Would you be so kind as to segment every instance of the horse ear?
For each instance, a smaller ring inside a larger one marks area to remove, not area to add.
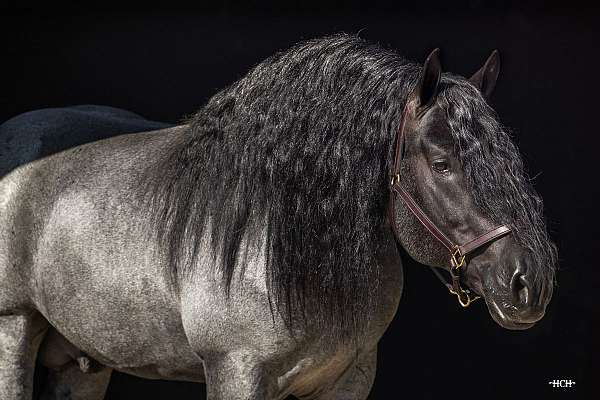
[[[417,90],[418,90],[419,104],[420,107],[427,107],[433,104],[438,94],[438,88],[441,77],[441,67],[439,57],[439,48],[436,48],[430,53],[425,62],[422,69]]]
[[[486,99],[489,98],[496,84],[500,68],[500,58],[498,50],[494,50],[485,63],[469,80],[473,85],[479,89]]]

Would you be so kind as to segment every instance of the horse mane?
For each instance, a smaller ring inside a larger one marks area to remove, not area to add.
[[[393,143],[407,97],[415,87],[421,67],[408,62],[394,52],[351,35],[340,34],[301,43],[258,64],[247,75],[215,95],[189,121],[187,134],[181,142],[173,145],[150,170],[149,207],[157,233],[169,257],[169,275],[174,281],[194,272],[202,238],[210,237],[216,271],[221,275],[227,295],[235,276],[244,273],[242,260],[251,245],[266,250],[266,277],[269,298],[291,326],[299,323],[315,325],[335,338],[350,338],[367,325],[374,304],[381,265],[376,256],[384,242],[384,219],[389,197],[388,185]],[[515,148],[503,133],[489,133],[499,127],[489,108],[482,108],[480,95],[473,103],[489,117],[469,115],[488,124],[483,135],[496,135],[490,145],[502,147],[497,153],[491,152],[494,164],[490,169],[512,163],[509,175],[477,175],[477,165],[486,162],[487,153],[471,162],[473,142],[486,143],[487,137],[464,133],[468,123],[458,125],[457,143],[475,185],[486,182],[481,191],[504,190],[492,187],[497,182],[518,181],[519,187],[525,185]],[[471,85],[444,75],[442,82],[448,86],[441,94],[454,120],[462,121],[463,102],[453,97],[453,90],[477,92]],[[517,205],[522,208],[538,204],[539,198],[527,188],[527,200]],[[479,194],[483,208],[500,209],[485,193]],[[517,192],[506,192],[515,204],[518,200]],[[527,221],[540,222],[534,211]]]
[[[349,336],[367,319],[380,267],[376,254],[383,240],[382,228],[389,194],[387,186],[392,144],[407,96],[416,84],[420,67],[409,63],[394,52],[351,35],[339,34],[298,44],[286,51],[275,54],[253,68],[247,75],[218,93],[189,120],[189,131],[183,142],[170,149],[164,159],[157,162],[151,174],[160,176],[146,192],[153,194],[148,208],[153,212],[156,229],[169,255],[172,278],[194,272],[201,238],[208,233],[225,287],[230,287],[240,259],[251,245],[265,246],[268,293],[271,300],[291,324],[293,320],[319,325],[336,336]],[[264,237],[266,232],[266,244],[244,240]]]

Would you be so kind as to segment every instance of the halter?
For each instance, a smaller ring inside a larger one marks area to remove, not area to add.
[[[471,293],[471,289],[463,289],[460,283],[461,273],[467,266],[467,256],[479,248],[504,236],[512,231],[506,224],[499,226],[461,245],[455,243],[440,229],[434,223],[419,206],[414,199],[401,184],[400,165],[404,155],[405,138],[404,131],[409,105],[408,100],[402,114],[401,123],[396,138],[394,164],[391,174],[390,190],[399,196],[407,207],[417,219],[431,234],[437,240],[449,251],[451,283],[447,282],[437,269],[431,266],[431,269],[447,288],[451,294],[456,295],[461,307],[467,307],[474,301],[480,297]],[[392,193],[389,210],[390,222],[397,237],[400,238],[394,218],[396,196]]]

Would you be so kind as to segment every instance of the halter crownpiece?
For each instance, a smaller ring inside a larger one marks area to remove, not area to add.
[[[466,256],[485,245],[498,239],[510,233],[511,229],[505,225],[499,226],[461,245],[454,243],[427,215],[401,184],[400,165],[403,157],[405,140],[404,133],[406,118],[410,102],[408,100],[403,111],[400,126],[396,138],[394,163],[391,174],[390,189],[392,193],[389,210],[390,216],[390,222],[397,237],[399,236],[394,218],[395,202],[396,197],[394,193],[400,197],[406,206],[418,220],[431,234],[439,242],[449,251],[451,283],[447,282],[433,266],[432,270],[454,296],[455,294],[461,306],[466,307],[479,298],[468,289],[463,289],[460,283],[461,271],[466,267],[467,261]]]

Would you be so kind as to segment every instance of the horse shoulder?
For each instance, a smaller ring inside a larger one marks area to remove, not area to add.
[[[166,281],[161,273],[164,263],[160,255],[153,252],[158,246],[143,235],[148,222],[131,192],[144,167],[141,153],[149,154],[168,139],[159,134],[151,135],[121,137],[78,147],[27,165],[20,174],[20,169],[1,180],[3,210],[15,210],[12,218],[3,211],[3,236],[7,236],[8,227],[18,227],[23,230],[20,241],[12,240],[12,248],[4,242],[0,251],[14,258],[17,254],[27,254],[21,260],[28,271],[29,296],[37,309],[74,345],[105,364],[119,369],[130,368],[134,373],[156,377],[170,372],[137,370],[140,365],[176,365],[175,360],[196,370],[191,376],[199,375],[198,360],[193,356],[183,332],[179,310]],[[161,343],[160,350],[150,352],[144,351],[150,341]],[[8,286],[13,292],[24,289],[13,280]],[[145,332],[131,337],[127,332]]]
[[[235,275],[229,296],[226,295],[218,271],[210,254],[208,239],[202,245],[208,249],[202,252],[195,271],[184,280],[181,289],[181,311],[185,331],[192,348],[204,362],[207,374],[225,370],[234,370],[239,374],[260,371],[267,366],[274,390],[281,395],[314,393],[325,391],[339,379],[360,354],[372,352],[396,311],[402,288],[402,272],[396,248],[392,239],[382,254],[385,265],[383,290],[380,294],[382,307],[374,321],[373,330],[362,342],[362,349],[358,352],[346,343],[322,340],[326,333],[308,330],[296,330],[291,334],[280,314],[271,308],[265,278],[266,274],[264,249],[251,248],[245,258],[239,260],[235,271],[244,270],[244,275]]]

